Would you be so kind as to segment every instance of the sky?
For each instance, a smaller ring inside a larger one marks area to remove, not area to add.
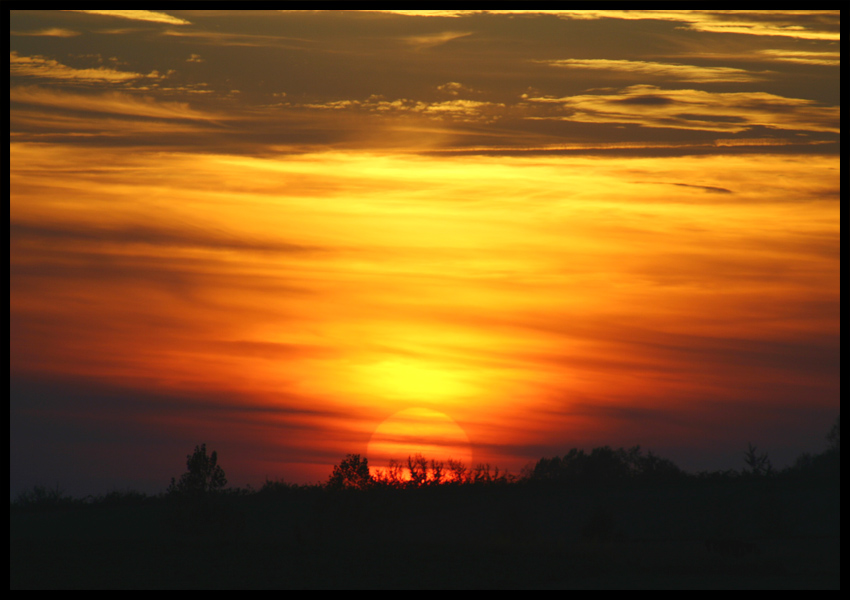
[[[405,447],[520,472],[525,465],[578,448],[642,446],[690,471],[744,468],[743,453],[751,442],[780,468],[804,452],[819,452],[840,408],[840,16],[838,11],[10,11],[10,494],[43,484],[80,496],[129,489],[158,493],[185,470],[185,458],[200,442],[216,452],[231,485],[260,487],[266,479],[300,483],[323,482],[346,453],[362,454],[376,467]]]

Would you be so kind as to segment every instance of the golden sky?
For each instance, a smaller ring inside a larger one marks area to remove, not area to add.
[[[833,11],[11,11],[10,33],[10,491],[41,482],[81,494],[125,487],[159,492],[184,469],[183,457],[202,441],[216,451],[232,485],[260,485],[266,477],[303,483],[324,480],[344,454],[374,452],[378,435],[416,438],[423,448],[452,447],[472,464],[488,463],[517,472],[529,462],[578,447],[642,445],[690,470],[740,467],[748,441],[769,452],[778,467],[804,451],[819,451],[840,406],[840,17]]]

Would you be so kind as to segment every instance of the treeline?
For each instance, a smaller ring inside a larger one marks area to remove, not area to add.
[[[144,504],[164,499],[189,500],[215,496],[278,496],[295,492],[316,493],[350,490],[407,490],[425,488],[471,486],[566,486],[577,488],[618,485],[679,483],[704,481],[715,482],[760,479],[792,479],[799,478],[840,479],[840,415],[826,437],[829,446],[819,454],[803,453],[792,465],[780,470],[774,469],[768,455],[749,443],[743,454],[744,467],[739,470],[705,471],[694,474],[685,472],[671,460],[657,456],[651,451],[644,453],[639,446],[614,449],[609,446],[596,447],[588,452],[574,448],[562,456],[542,458],[516,475],[484,463],[470,467],[456,460],[438,461],[419,455],[409,456],[405,462],[391,461],[387,468],[371,470],[367,458],[351,453],[336,464],[326,482],[302,485],[289,483],[282,479],[266,481],[258,491],[251,486],[227,488],[227,480],[215,451],[207,455],[205,443],[198,446],[186,459],[187,470],[178,481],[173,478],[165,493],[151,496],[135,491],[114,491],[107,494],[76,499],[67,495],[58,487],[37,486],[21,493],[10,504],[10,509],[27,509],[87,505],[115,506]]]

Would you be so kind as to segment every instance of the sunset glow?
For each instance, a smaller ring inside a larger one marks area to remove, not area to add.
[[[449,461],[459,461],[465,466],[474,464],[469,440],[464,431],[447,415],[433,410],[421,408],[409,408],[396,413],[381,423],[370,438],[366,453],[377,466],[370,467],[372,473],[378,475],[393,461],[405,468],[408,461],[419,455],[429,460],[441,463],[447,473]],[[409,477],[409,472],[402,472],[402,477]]]
[[[840,406],[840,25],[838,12],[538,11],[525,14],[424,11],[11,11],[10,60],[10,397],[11,492],[34,483],[59,481],[74,492],[125,484],[155,490],[181,469],[180,458],[198,442],[216,449],[232,483],[258,485],[265,477],[304,482],[323,480],[346,453],[363,454],[376,469],[404,446],[512,470],[575,447],[643,445],[691,469],[734,467],[749,440],[770,451],[776,464],[820,445]]]

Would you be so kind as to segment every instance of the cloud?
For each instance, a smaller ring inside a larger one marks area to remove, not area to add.
[[[417,50],[421,50],[442,45],[453,40],[471,35],[473,32],[463,31],[445,31],[442,32],[403,37],[404,41],[412,46]]]
[[[318,251],[318,247],[290,243],[272,240],[261,241],[214,231],[188,227],[132,225],[105,227],[65,223],[61,225],[50,225],[22,222],[12,220],[10,224],[10,239],[15,242],[27,241],[32,242],[90,243],[128,245],[144,245],[164,247],[178,247],[227,251],[234,250],[279,253],[297,253]]]
[[[46,29],[33,31],[10,31],[10,35],[17,36],[50,37],[74,37],[80,35],[80,32],[59,28],[50,28]]]
[[[840,40],[840,10],[781,10],[759,11],[725,10],[694,10],[690,11],[640,10],[564,10],[556,12],[563,18],[585,19],[663,20],[684,23],[687,28],[698,32],[736,34],[759,36],[774,36],[813,40]]]
[[[823,106],[812,100],[785,97],[763,92],[741,92],[717,93],[692,89],[665,90],[651,85],[634,85],[610,94],[587,94],[558,98],[544,97],[528,98],[528,102],[558,105],[563,113],[549,116],[532,116],[528,118],[547,118],[581,122],[634,124],[646,127],[685,129],[738,133],[760,125],[768,128],[840,133],[840,107]]]
[[[40,55],[28,56],[21,56],[15,51],[10,51],[10,76],[18,76],[71,81],[78,83],[122,83],[141,78],[159,75],[147,75],[101,67],[92,69],[77,69]]]
[[[162,23],[173,25],[181,25],[192,24],[188,21],[165,13],[145,10],[76,10],[68,12],[77,12],[95,15],[114,17],[132,20]]]
[[[759,80],[761,77],[751,72],[741,69],[726,67],[705,67],[690,65],[631,60],[587,59],[559,59],[535,61],[553,66],[572,69],[603,70],[625,77],[639,76],[644,77],[649,76],[678,81],[710,83],[727,82],[747,82]]]
[[[65,110],[74,110],[98,113],[104,113],[168,119],[216,120],[218,116],[198,111],[183,102],[163,102],[147,96],[136,96],[123,92],[113,91],[87,95],[48,89],[35,86],[15,86],[10,89],[10,102],[39,105]]]
[[[840,51],[809,51],[774,49],[763,49],[757,51],[757,54],[770,60],[806,64],[832,66],[840,67]]]
[[[468,10],[364,10],[363,12],[374,12],[389,13],[402,16],[423,17],[435,17],[454,18],[477,14],[491,13],[494,11]],[[515,12],[528,12],[526,11],[512,11]]]
[[[492,154],[511,155],[555,153],[560,154],[577,154],[588,155],[595,154],[610,155],[614,153],[630,156],[648,156],[657,155],[670,156],[674,154],[713,153],[719,148],[724,148],[727,155],[733,149],[747,152],[757,149],[763,152],[767,147],[791,149],[799,151],[811,146],[818,146],[836,143],[828,140],[810,140],[772,137],[770,138],[723,138],[700,142],[696,141],[678,141],[658,142],[652,141],[582,142],[547,144],[534,144],[525,139],[521,145],[466,145],[431,149],[426,152],[437,154]]]
[[[315,48],[315,40],[278,35],[270,35],[246,33],[233,33],[221,31],[187,30],[167,29],[160,34],[164,36],[182,38],[188,41],[217,46],[250,47],[258,47],[302,50]]]
[[[840,40],[840,11],[741,11],[731,10],[729,11],[694,11],[698,17],[689,23],[690,28],[702,32],[787,37],[811,40]],[[700,18],[699,12],[705,12],[704,18]]]
[[[434,103],[428,103],[421,110],[422,114],[437,116],[446,116],[460,120],[471,121],[488,121],[499,116],[503,111],[505,105],[500,103],[485,102],[463,99]]]
[[[457,99],[439,102],[425,102],[402,98],[390,101],[381,96],[373,95],[363,101],[355,100],[343,100],[295,105],[304,108],[340,110],[361,110],[378,114],[415,115],[471,122],[476,121],[489,122],[505,113],[505,104],[464,99]]]
[[[521,15],[541,17],[554,16],[565,19],[586,20],[609,19],[636,20],[659,20],[683,23],[687,28],[700,32],[790,37],[799,39],[840,41],[840,10],[781,10],[759,11],[723,10],[582,10],[442,10],[438,11],[388,10],[368,12],[387,12],[405,16],[422,17],[450,17],[459,18],[484,14],[493,15]]]
[[[707,192],[729,194],[733,193],[732,190],[726,188],[714,186],[706,186],[690,184],[680,183],[673,183],[673,185],[684,187],[689,187],[703,190]]]
[[[653,54],[657,58],[669,58],[681,60],[697,59],[701,61],[711,60],[716,62],[735,63],[754,63],[793,63],[840,67],[840,51],[815,49],[807,50],[795,50],[776,48],[754,48],[750,49],[735,47],[734,51],[724,52],[710,51],[700,46],[697,51],[668,54]],[[773,71],[763,72],[774,79],[780,76],[777,72]],[[826,42],[827,47],[832,45]],[[780,65],[776,65],[777,70]]]
[[[476,93],[479,91],[457,82],[447,82],[447,83],[437,86],[437,90],[444,93],[455,97],[461,93]]]

